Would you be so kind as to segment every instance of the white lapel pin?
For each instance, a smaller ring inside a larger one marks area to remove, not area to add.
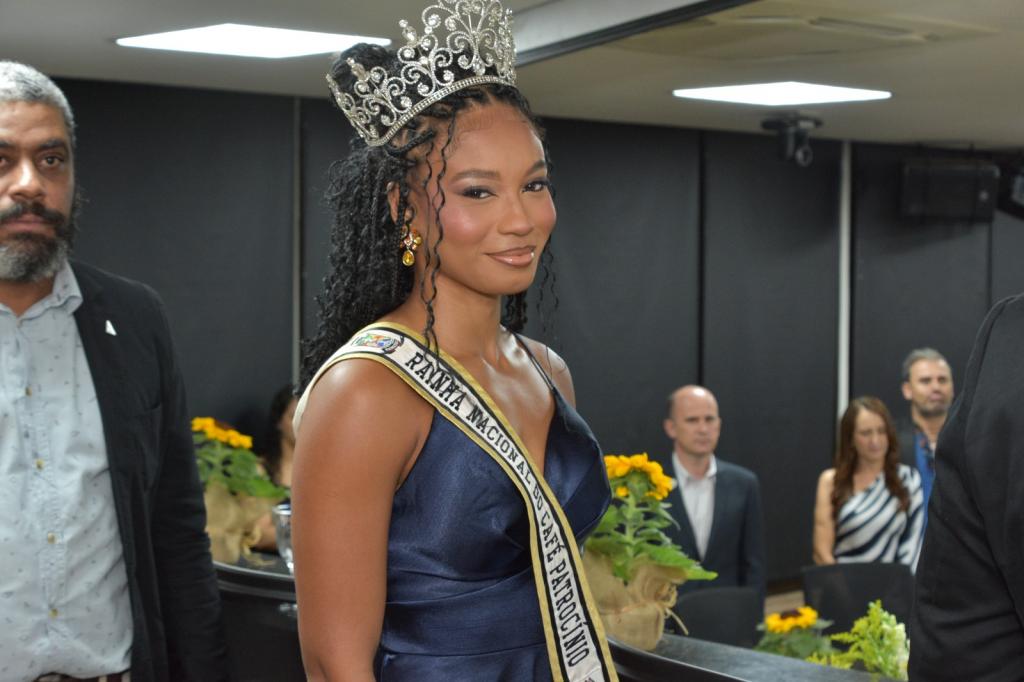
[[[105,329],[106,333],[112,336],[116,336],[117,334],[115,329],[111,322],[107,319]]]

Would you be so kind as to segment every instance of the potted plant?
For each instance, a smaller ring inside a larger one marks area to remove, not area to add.
[[[665,620],[672,612],[678,586],[687,580],[712,580],[718,574],[703,569],[666,536],[663,529],[676,523],[667,511],[669,504],[662,502],[675,485],[674,480],[665,475],[660,464],[649,459],[646,453],[632,455],[607,455],[605,462],[614,499],[585,546],[584,567],[607,633],[620,641],[645,650],[653,650],[663,633]]]
[[[257,521],[288,495],[288,491],[272,482],[261,465],[258,456],[251,451],[252,443],[251,438],[210,417],[198,417],[192,420],[193,438],[200,478],[204,488],[204,499],[207,515],[207,532],[211,541],[211,552],[214,560],[226,563],[236,563],[241,555],[249,556],[253,545],[260,539]]]

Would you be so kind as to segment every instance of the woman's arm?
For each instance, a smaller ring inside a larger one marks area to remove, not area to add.
[[[818,482],[814,514],[813,541],[813,561],[819,565],[836,563],[833,553],[835,541],[835,524],[832,512],[831,496],[833,491],[835,469],[827,469],[821,475]]]
[[[305,670],[309,680],[373,682],[372,664],[380,636],[386,592],[388,530],[394,493],[425,440],[433,409],[389,369],[371,360],[348,360],[332,367],[312,390],[297,437],[292,486],[293,544],[300,639]]]

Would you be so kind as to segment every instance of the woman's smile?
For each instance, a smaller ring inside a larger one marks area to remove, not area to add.
[[[536,247],[532,245],[508,249],[498,252],[493,252],[486,254],[490,257],[506,265],[517,268],[527,267],[531,265],[535,257]]]

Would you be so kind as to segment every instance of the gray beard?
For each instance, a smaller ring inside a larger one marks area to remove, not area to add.
[[[917,410],[919,415],[924,418],[929,419],[947,415],[950,407],[946,405],[933,408],[922,408],[918,407]]]
[[[68,216],[53,212],[52,219],[60,218],[54,226],[55,237],[51,238],[34,234],[16,235],[10,238],[6,244],[0,244],[0,280],[18,283],[33,283],[52,277],[61,269],[69,257],[77,230],[76,219],[81,196],[76,192]]]
[[[15,239],[17,243],[0,246],[0,280],[21,283],[33,283],[52,277],[62,268],[70,253],[70,243],[61,236],[52,239],[35,235],[22,235]]]

